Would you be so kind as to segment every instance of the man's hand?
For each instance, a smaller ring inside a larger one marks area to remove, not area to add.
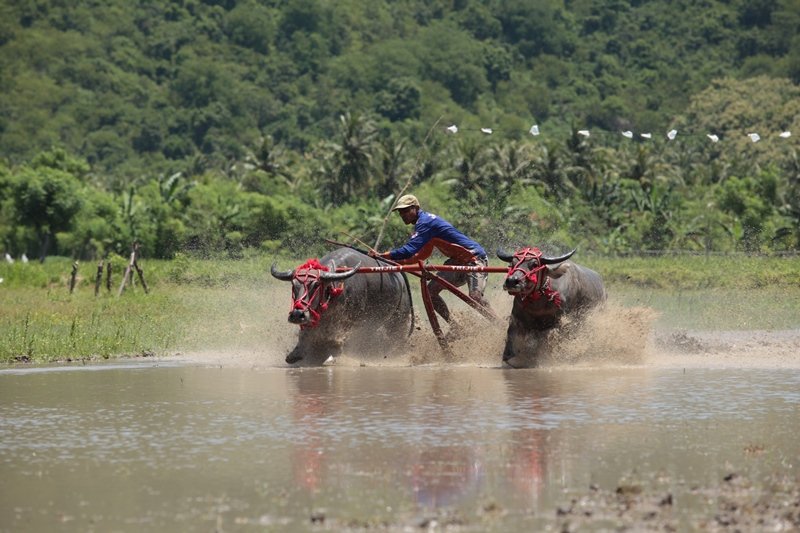
[[[388,258],[388,252],[381,253],[373,249],[371,249],[368,254],[370,257],[377,258]]]

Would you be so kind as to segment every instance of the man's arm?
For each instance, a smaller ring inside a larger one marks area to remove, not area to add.
[[[423,250],[433,237],[432,228],[426,225],[421,227],[417,225],[415,233],[412,236],[403,246],[394,249],[389,252],[389,258],[397,261],[406,260],[415,256]]]
[[[391,252],[378,252],[374,250],[371,249],[368,254],[371,257],[376,258],[391,259]]]

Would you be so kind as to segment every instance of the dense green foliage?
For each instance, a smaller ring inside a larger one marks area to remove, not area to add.
[[[249,248],[319,251],[321,236],[339,237],[343,231],[383,247],[403,239],[408,231],[394,216],[381,232],[393,197],[408,181],[427,208],[448,218],[491,249],[499,245],[553,241],[603,253],[658,249],[767,252],[797,249],[800,244],[800,0],[665,1],[512,0],[294,1],[255,0],[107,1],[20,0],[0,3],[0,211],[0,248],[15,256],[58,254],[84,258],[126,253],[135,239],[146,256],[169,258],[182,251],[239,255]],[[544,134],[535,138],[526,132],[536,123]],[[673,127],[680,133],[672,142],[664,134]],[[633,140],[620,136],[622,129],[637,132]],[[758,144],[747,139],[752,131],[763,136]],[[447,134],[449,124],[459,124],[459,134]],[[720,136],[720,143],[710,143],[707,132]],[[491,137],[478,131],[491,126]]]

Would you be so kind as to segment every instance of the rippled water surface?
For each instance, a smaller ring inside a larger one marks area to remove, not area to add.
[[[153,531],[312,530],[320,528],[418,527],[431,525],[430,516],[476,531],[555,527],[560,508],[590,487],[612,490],[631,480],[644,484],[658,482],[674,495],[674,512],[679,523],[689,524],[708,510],[709,502],[692,494],[696,486],[713,486],[735,471],[745,471],[753,480],[777,471],[796,473],[800,456],[800,370],[793,368],[658,368],[636,367],[515,370],[438,365],[398,368],[331,367],[314,369],[232,368],[150,362],[146,364],[119,364],[2,370],[0,378],[0,531]]]

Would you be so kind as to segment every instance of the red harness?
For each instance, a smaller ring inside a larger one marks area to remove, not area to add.
[[[520,297],[523,304],[538,300],[543,296],[550,302],[560,309],[562,304],[561,297],[558,291],[551,289],[551,281],[547,274],[547,265],[541,264],[542,253],[537,247],[528,247],[517,250],[514,254],[514,261],[513,266],[509,267],[507,278],[518,271],[522,273],[525,279],[529,281],[532,289]],[[534,267],[528,271],[524,266],[529,260],[533,260]]]
[[[310,323],[300,325],[301,330],[318,326],[322,312],[326,311],[331,300],[341,294],[344,290],[344,286],[328,286],[325,281],[321,279],[321,272],[326,272],[331,270],[326,266],[322,264],[315,258],[309,260],[295,270],[294,279],[302,285],[304,291],[297,299],[293,299],[292,310],[308,311],[311,317]],[[312,307],[317,299],[319,302],[316,308]],[[322,297],[317,298],[323,290],[324,302]],[[313,291],[308,290],[313,285]]]

